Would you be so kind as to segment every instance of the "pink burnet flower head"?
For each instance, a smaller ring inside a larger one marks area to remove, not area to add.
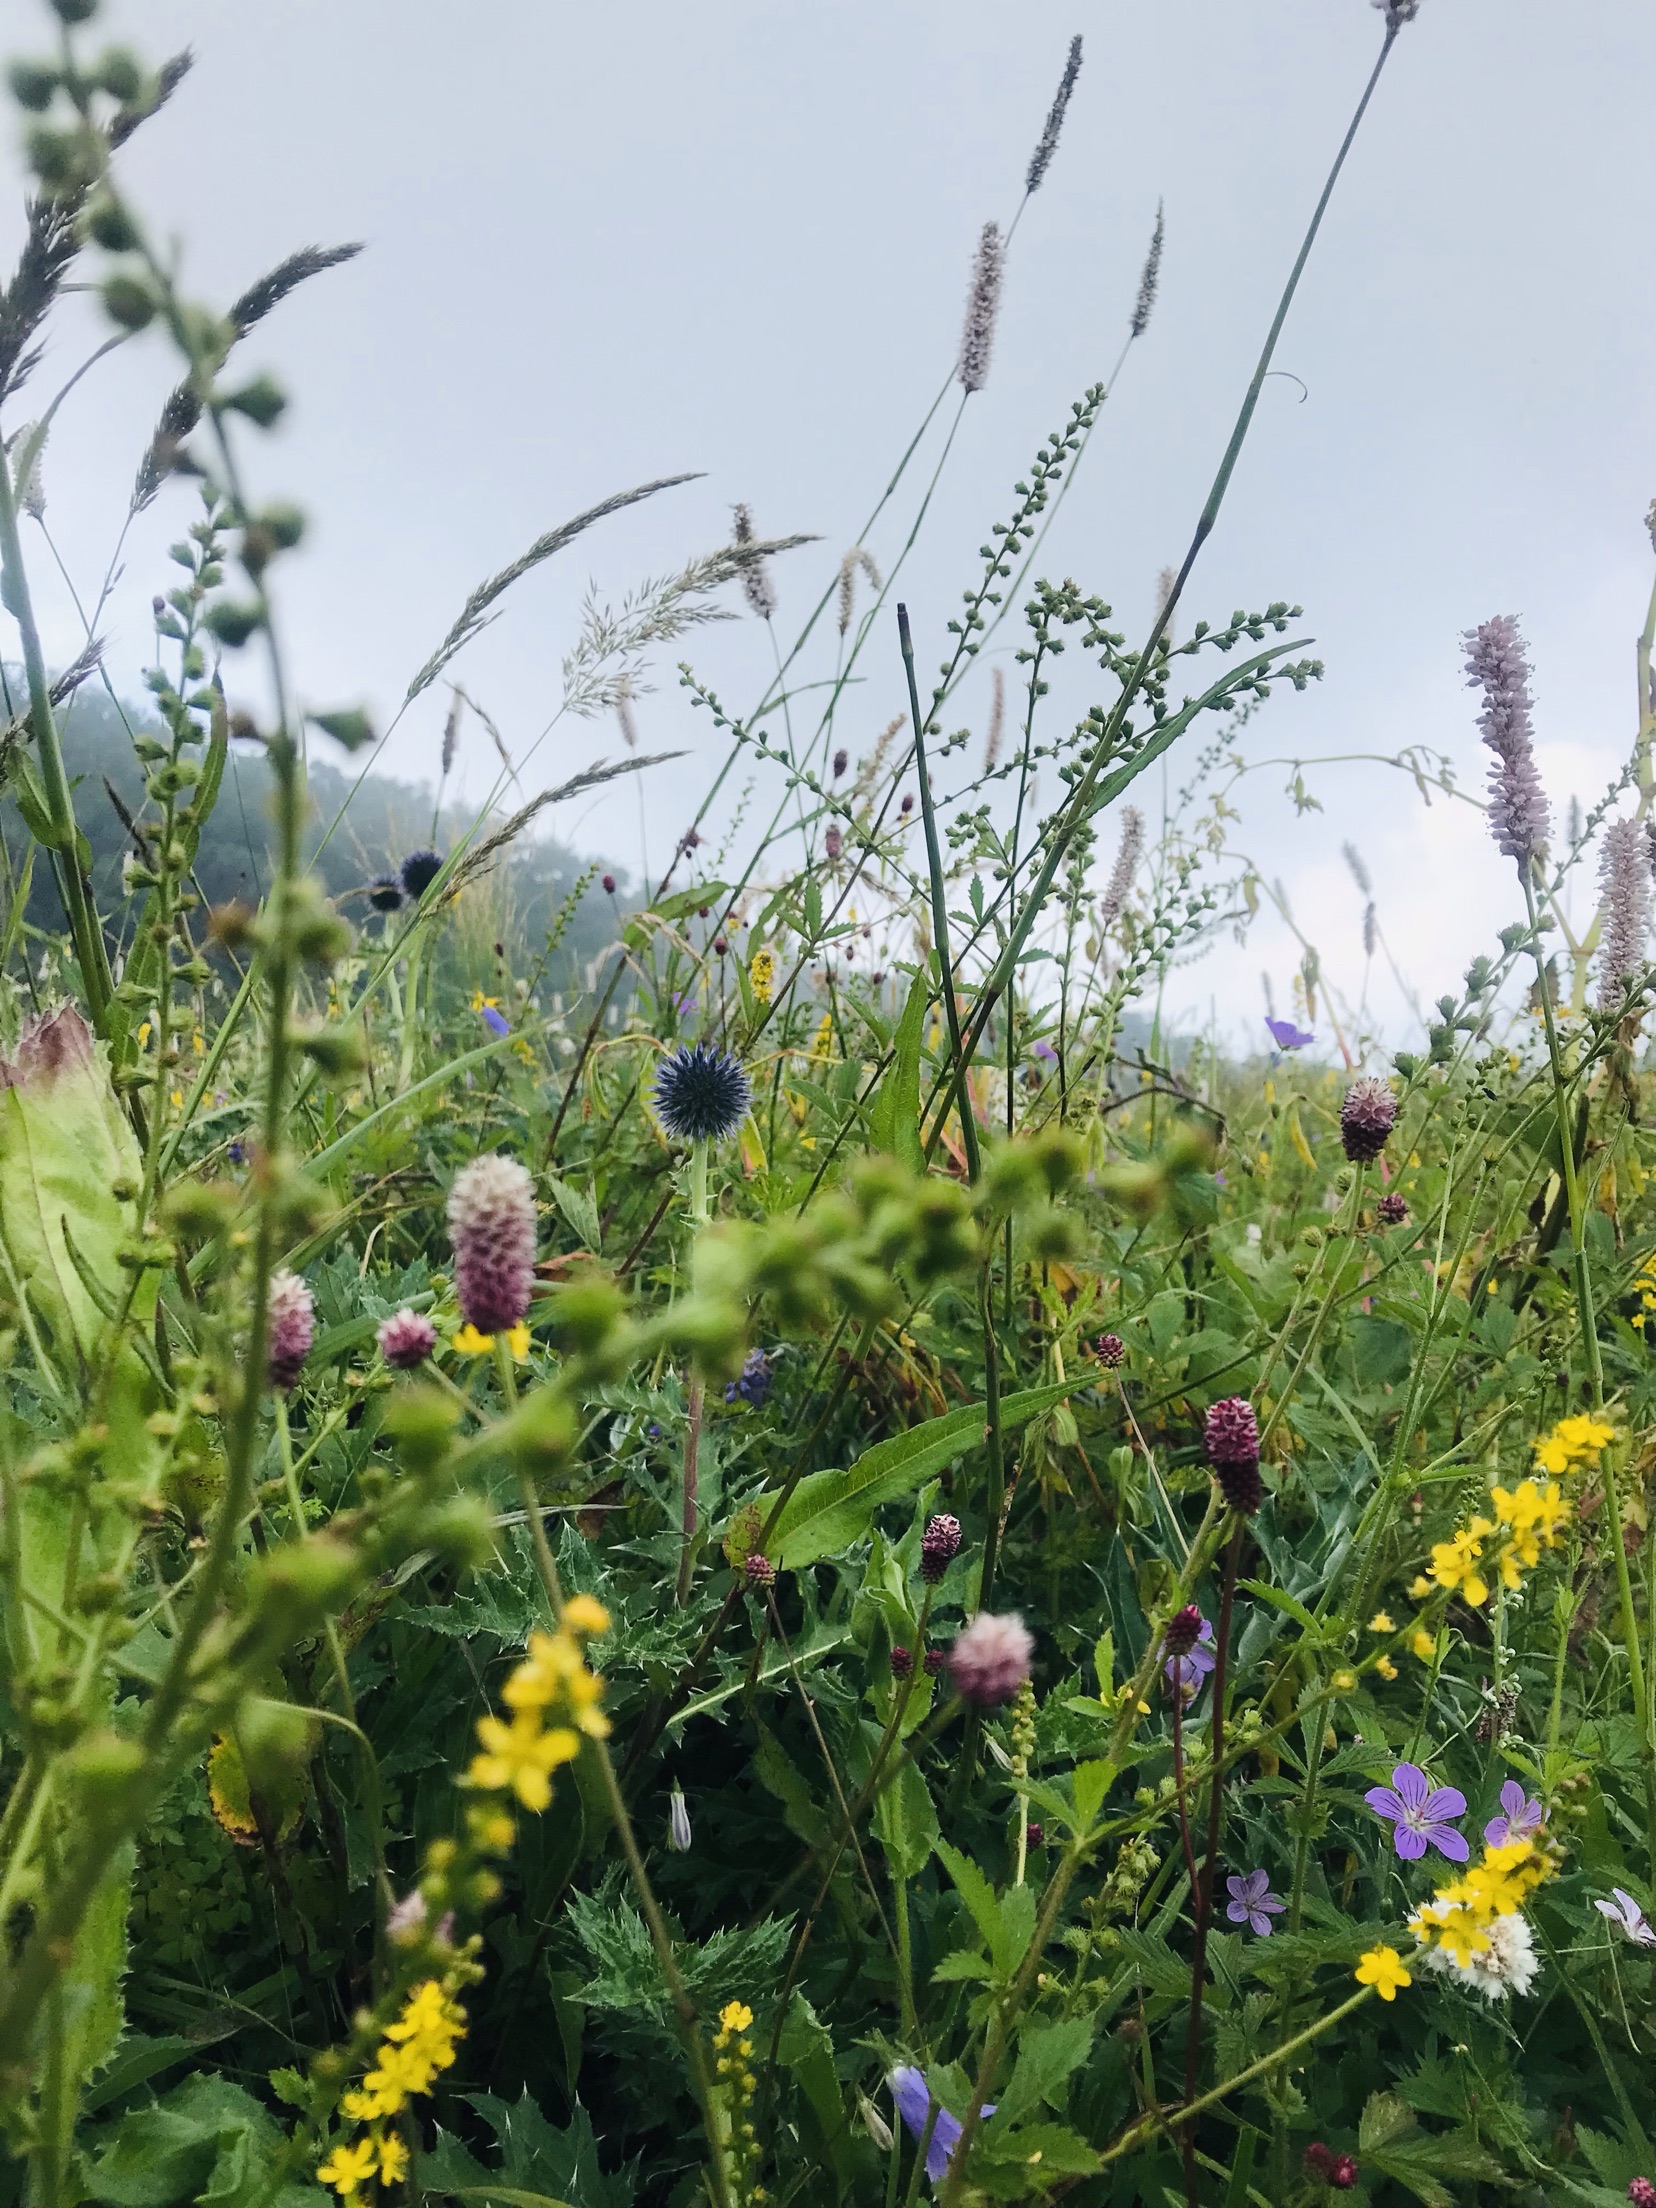
[[[959,1519],[948,1513],[937,1513],[929,1519],[922,1537],[920,1561],[921,1576],[926,1583],[934,1585],[940,1582],[961,1546],[962,1528]]]
[[[1347,1090],[1341,1106],[1340,1125],[1342,1147],[1347,1158],[1355,1163],[1370,1163],[1381,1154],[1394,1125],[1397,1109],[1397,1098],[1386,1082],[1376,1077],[1364,1076],[1354,1081]]]
[[[431,1353],[437,1343],[437,1331],[432,1321],[424,1315],[405,1307],[381,1323],[375,1336],[385,1364],[395,1370],[411,1370],[420,1365]]]
[[[1639,2174],[1628,2183],[1627,2197],[1633,2208],[1656,2208],[1656,2183]]]
[[[1256,1413],[1244,1397],[1231,1397],[1213,1404],[1205,1416],[1203,1437],[1205,1453],[1213,1467],[1226,1503],[1240,1515],[1252,1515],[1264,1500],[1264,1488],[1259,1469],[1260,1439]]]
[[[948,1654],[949,1668],[955,1687],[968,1702],[987,1708],[1010,1702],[1030,1675],[1034,1643],[1020,1616],[1014,1613],[998,1615],[980,1612],[955,1640]]]
[[[530,1301],[536,1238],[536,1215],[531,1177],[521,1164],[498,1154],[489,1154],[464,1167],[452,1183],[446,1211],[455,1259],[456,1289],[463,1319],[484,1336],[505,1332],[523,1322]]]
[[[284,1267],[271,1276],[268,1292],[268,1327],[267,1372],[270,1385],[285,1392],[294,1386],[311,1349],[314,1336],[314,1309],[311,1291],[300,1277]]]

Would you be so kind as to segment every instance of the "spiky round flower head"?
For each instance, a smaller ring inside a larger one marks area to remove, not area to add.
[[[1630,2181],[1627,2190],[1627,2197],[1633,2208],[1656,2208],[1656,2183],[1640,2174]]]
[[[652,1092],[655,1113],[666,1133],[681,1142],[722,1142],[734,1136],[750,1110],[752,1094],[749,1078],[739,1059],[704,1042],[691,1047],[682,1045],[658,1065]]]
[[[404,891],[400,880],[397,876],[386,874],[375,877],[369,886],[368,895],[370,905],[374,910],[384,913],[391,913],[400,909],[404,901]]]
[[[449,1193],[447,1215],[455,1261],[456,1290],[463,1319],[479,1333],[492,1336],[519,1325],[527,1312],[532,1289],[536,1233],[535,1205],[531,1177],[520,1163],[496,1153],[475,1159],[456,1176]]]
[[[409,900],[417,903],[440,873],[444,862],[439,854],[431,850],[420,850],[405,856],[400,869],[400,879],[403,892]]]
[[[405,1307],[384,1321],[377,1330],[376,1339],[384,1362],[394,1370],[411,1370],[421,1364],[436,1346],[437,1331],[429,1317]]]
[[[1341,1108],[1340,1121],[1341,1140],[1346,1158],[1355,1163],[1368,1163],[1379,1157],[1391,1132],[1397,1114],[1397,1100],[1388,1083],[1376,1077],[1363,1075],[1347,1089]]]
[[[762,1552],[755,1550],[749,1553],[744,1562],[744,1572],[748,1586],[756,1591],[766,1591],[774,1585],[776,1577],[776,1568]]]
[[[1200,1638],[1204,1622],[1198,1606],[1192,1603],[1186,1605],[1174,1615],[1167,1625],[1163,1637],[1163,1648],[1166,1655],[1174,1658],[1186,1656]]]
[[[1004,276],[1005,248],[998,224],[989,221],[982,229],[975,259],[961,339],[957,373],[961,385],[968,394],[981,390],[987,381]]]
[[[267,1373],[271,1386],[286,1391],[294,1387],[312,1346],[314,1334],[314,1309],[311,1291],[300,1277],[284,1268],[271,1275],[268,1291],[268,1326]]]
[[[1204,1427],[1204,1446],[1227,1505],[1241,1515],[1251,1515],[1263,1502],[1264,1490],[1259,1470],[1259,1436],[1256,1415],[1244,1397],[1223,1399],[1208,1410]]]
[[[993,1707],[1010,1702],[1030,1675],[1034,1640],[1016,1613],[996,1615],[980,1611],[953,1643],[947,1655],[952,1681],[963,1698],[979,1707]]]
[[[1606,829],[1600,863],[1600,877],[1604,922],[1600,959],[1598,1000],[1602,1009],[1616,1009],[1622,1004],[1629,983],[1637,977],[1644,964],[1649,898],[1649,885],[1643,835],[1636,819],[1621,819]]]
[[[959,1520],[951,1514],[941,1513],[931,1517],[922,1535],[920,1566],[921,1577],[927,1584],[938,1584],[961,1546],[962,1530]]]
[[[1406,1223],[1410,1215],[1408,1202],[1399,1192],[1389,1192],[1380,1198],[1376,1211],[1378,1222],[1387,1227]]]
[[[1483,689],[1485,704],[1477,724],[1497,763],[1491,768],[1488,822],[1497,847],[1524,868],[1547,839],[1550,825],[1547,801],[1534,760],[1532,710],[1527,653],[1515,618],[1497,615],[1463,636],[1469,685]]]
[[[892,1647],[890,1654],[890,1667],[895,1678],[906,1679],[912,1674],[914,1666],[914,1654],[907,1646],[898,1644]]]
[[[939,1649],[930,1649],[925,1652],[923,1659],[923,1668],[927,1676],[936,1678],[943,1670],[946,1659],[943,1651]]]
[[[1106,1332],[1098,1337],[1095,1346],[1095,1353],[1101,1365],[1110,1370],[1118,1369],[1125,1361],[1126,1347],[1121,1337],[1113,1332]]]

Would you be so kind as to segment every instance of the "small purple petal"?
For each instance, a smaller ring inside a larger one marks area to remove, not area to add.
[[[1485,1825],[1483,1838],[1488,1846],[1501,1846],[1506,1844],[1510,1836],[1509,1820],[1504,1816],[1496,1816]]]
[[[1267,1017],[1266,1024],[1274,1040],[1281,1050],[1292,1050],[1307,1046],[1315,1040],[1314,1033],[1299,1030],[1292,1021]]]
[[[1469,1856],[1469,1845],[1466,1839],[1450,1825],[1438,1821],[1425,1825],[1423,1838],[1448,1859],[1457,1862],[1466,1862]],[[1402,1853],[1400,1832],[1397,1852]]]
[[[1392,1781],[1398,1795],[1408,1810],[1416,1811],[1425,1807],[1431,1788],[1425,1772],[1417,1765],[1405,1761],[1393,1768]]]
[[[1231,1922],[1240,1923],[1250,1921],[1250,1911],[1246,1902],[1234,1898],[1227,1906],[1226,1915]],[[1232,1881],[1233,1886],[1237,1883]]]
[[[1503,1783],[1500,1793],[1501,1806],[1511,1821],[1523,1817],[1530,1806],[1524,1786],[1511,1779]]]
[[[1249,1926],[1257,1936],[1270,1937],[1273,1929],[1269,1917],[1258,1910],[1249,1915]]]
[[[1463,1816],[1467,1806],[1465,1796],[1456,1788],[1439,1788],[1432,1791],[1421,1807],[1421,1814],[1428,1823],[1435,1823]]]
[[[1397,1793],[1391,1787],[1377,1786],[1365,1792],[1364,1800],[1381,1818],[1400,1823],[1408,1814],[1406,1806]]]
[[[1399,1822],[1394,1829],[1394,1851],[1399,1858],[1411,1861],[1419,1860],[1426,1852],[1428,1843],[1425,1835],[1406,1823]]]

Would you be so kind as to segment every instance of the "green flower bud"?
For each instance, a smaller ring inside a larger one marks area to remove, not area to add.
[[[383,1417],[381,1431],[390,1439],[401,1462],[410,1473],[421,1476],[438,1468],[447,1458],[460,1412],[446,1393],[431,1385],[415,1384],[398,1388],[391,1396]]]
[[[145,279],[118,271],[105,280],[102,296],[106,312],[123,329],[134,332],[143,330],[153,318],[158,306],[152,287]]]

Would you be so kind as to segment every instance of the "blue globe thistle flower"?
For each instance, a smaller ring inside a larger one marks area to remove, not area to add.
[[[654,1083],[653,1102],[658,1120],[669,1135],[682,1142],[723,1142],[735,1134],[749,1111],[752,1098],[751,1082],[740,1061],[733,1055],[701,1042],[693,1047],[681,1046],[659,1064]]]
[[[411,901],[418,902],[440,873],[444,862],[440,855],[429,849],[408,854],[402,862],[400,872],[401,887]]]

